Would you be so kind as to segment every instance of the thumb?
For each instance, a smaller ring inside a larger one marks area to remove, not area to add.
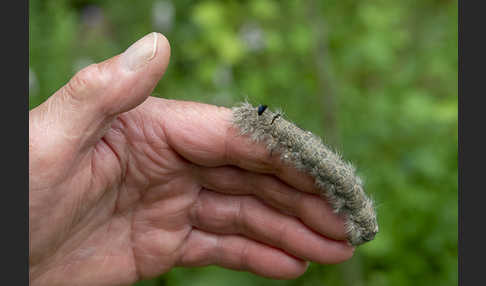
[[[170,47],[168,41],[163,35],[153,32],[142,38],[133,44],[123,53],[100,63],[90,65],[77,73],[72,79],[45,102],[29,113],[30,132],[42,130],[43,136],[49,136],[51,148],[63,147],[67,144],[81,148],[86,147],[88,143],[100,138],[106,128],[117,114],[130,110],[143,102],[150,94],[166,70],[170,55]]]

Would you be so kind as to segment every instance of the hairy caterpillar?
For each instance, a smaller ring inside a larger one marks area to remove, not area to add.
[[[233,124],[239,128],[241,135],[249,134],[252,140],[265,143],[270,152],[279,152],[282,160],[291,164],[297,169],[311,175],[315,180],[315,184],[320,191],[320,195],[329,201],[334,211],[346,218],[346,231],[349,243],[357,245],[373,240],[378,230],[376,215],[372,200],[365,195],[361,179],[355,175],[355,168],[349,163],[345,162],[335,153],[323,143],[321,139],[315,135],[298,127],[293,123],[284,119],[281,112],[273,112],[261,104],[257,109],[247,102],[232,108],[233,116]]]

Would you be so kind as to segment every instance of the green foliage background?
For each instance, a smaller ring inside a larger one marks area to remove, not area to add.
[[[30,108],[37,106],[72,77],[77,70],[90,63],[101,61],[122,52],[134,41],[152,31],[160,31],[170,40],[172,54],[170,64],[166,74],[154,91],[155,96],[196,101],[230,106],[246,97],[255,104],[265,103],[272,107],[281,107],[289,118],[333,143],[343,156],[356,164],[378,206],[380,232],[374,241],[358,248],[353,259],[340,265],[311,265],[307,273],[298,279],[286,281],[264,279],[248,273],[231,271],[215,267],[176,269],[154,280],[140,282],[135,285],[393,285],[457,285],[458,277],[457,266],[458,211],[457,202],[457,133],[458,9],[456,1],[440,0],[387,1],[383,0],[284,1],[270,0],[237,1],[147,0],[136,1],[32,0],[30,4]]]

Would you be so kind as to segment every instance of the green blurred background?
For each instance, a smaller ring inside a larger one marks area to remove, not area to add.
[[[101,61],[124,51],[130,44],[151,31],[160,31],[170,40],[172,53],[170,65],[164,77],[154,91],[154,96],[197,101],[226,106],[231,106],[247,97],[253,104],[265,103],[272,108],[281,107],[290,119],[321,136],[345,157],[357,165],[359,173],[365,180],[367,191],[377,202],[380,231],[375,240],[358,248],[350,261],[339,265],[320,265],[313,263],[303,277],[287,281],[266,279],[244,272],[237,272],[214,267],[176,269],[156,279],[139,282],[135,285],[384,285],[458,285],[457,243],[458,236],[457,171],[457,131],[458,12],[457,1],[439,0],[388,1],[384,0],[285,1],[269,0],[237,1],[145,0],[141,1],[31,0],[30,5],[30,33],[29,92],[30,108],[37,106],[72,77],[76,71],[91,63]]]

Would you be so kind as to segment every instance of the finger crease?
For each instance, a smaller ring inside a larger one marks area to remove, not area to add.
[[[245,270],[249,269],[249,265],[248,261],[250,260],[248,258],[249,244],[251,242],[247,241],[246,240],[241,250],[241,256],[240,267]]]
[[[277,240],[277,246],[278,244],[281,248],[285,248],[285,239],[287,231],[287,224],[283,223],[279,231],[279,234]]]
[[[221,260],[222,262],[221,255],[223,253],[224,253],[223,245],[222,236],[216,235],[215,250],[212,254],[214,262],[213,264],[217,265],[221,265]]]
[[[239,199],[241,200],[237,200],[237,212],[235,218],[234,224],[236,228],[239,233],[244,233],[245,226],[244,219],[244,210],[243,212],[244,204],[244,199]]]

